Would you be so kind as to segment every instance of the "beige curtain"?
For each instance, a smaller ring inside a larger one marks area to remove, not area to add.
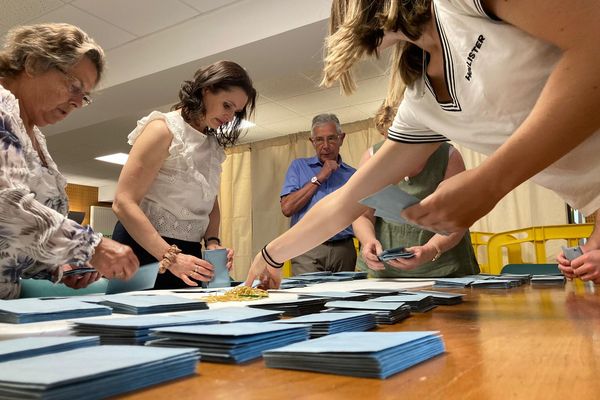
[[[221,214],[220,235],[223,245],[235,250],[234,265],[232,276],[237,280],[244,280],[253,255],[251,247],[247,244],[252,243],[252,188],[250,150],[249,145],[241,145],[234,148],[227,149],[227,156],[223,166],[219,199],[220,210]]]
[[[267,243],[289,228],[289,220],[280,212],[279,195],[287,169],[294,158],[314,156],[314,150],[308,139],[309,131],[239,146],[228,150],[226,160],[224,164],[220,197],[221,213],[221,236],[225,245],[234,247],[236,253],[234,278],[241,280],[245,278],[253,256]],[[492,211],[473,225],[471,230],[490,232],[498,232],[537,225],[553,225],[566,223],[566,212],[565,203],[555,194],[532,183],[526,182],[502,199]],[[346,136],[340,151],[343,160],[356,168],[365,150],[382,139],[370,119],[342,126]],[[457,145],[468,169],[478,165],[484,160],[485,156]]]

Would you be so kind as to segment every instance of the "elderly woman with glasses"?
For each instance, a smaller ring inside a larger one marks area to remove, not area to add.
[[[90,92],[98,83],[104,67],[104,54],[102,49],[79,28],[66,24],[41,24],[14,28],[8,32],[0,53],[0,299],[17,298],[20,292],[19,277],[62,281],[71,287],[80,288],[98,279],[101,274],[109,278],[127,279],[135,273],[140,264],[130,248],[101,236],[89,227],[84,227],[66,218],[68,203],[65,191],[66,180],[60,173],[48,151],[44,137],[39,128],[60,122],[74,110],[91,103]],[[97,271],[80,276],[62,277],[63,270],[85,265],[90,266]]]

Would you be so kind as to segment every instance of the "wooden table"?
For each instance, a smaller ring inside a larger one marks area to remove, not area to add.
[[[600,399],[600,287],[596,287],[596,293],[580,284],[569,284],[565,287],[543,288],[522,287],[508,290],[465,289],[466,296],[463,305],[441,306],[426,314],[414,314],[404,322],[378,329],[382,331],[437,330],[443,334],[447,353],[384,380],[348,377],[318,373],[265,368],[262,359],[243,365],[228,365],[204,362],[200,363],[197,376],[143,390],[121,397],[125,399],[262,399],[467,399]]]

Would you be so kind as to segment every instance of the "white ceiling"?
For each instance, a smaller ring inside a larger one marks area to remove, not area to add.
[[[94,186],[110,185],[116,181],[121,167],[95,160],[95,157],[117,152],[129,152],[126,137],[138,119],[154,109],[167,110],[176,100],[179,87],[183,80],[190,79],[199,67],[221,59],[236,61],[248,70],[259,93],[254,127],[249,130],[242,142],[251,142],[308,130],[311,118],[317,113],[336,112],[343,124],[372,117],[386,93],[386,60],[360,62],[356,72],[359,89],[353,96],[341,96],[338,87],[323,89],[318,86],[321,76],[323,40],[326,34],[330,0],[1,0],[0,31],[2,35],[13,25],[43,22],[67,22],[79,26],[91,35],[106,51],[108,63],[107,73],[94,96],[94,103],[89,107],[77,111],[60,123],[44,129],[51,154],[70,182]]]

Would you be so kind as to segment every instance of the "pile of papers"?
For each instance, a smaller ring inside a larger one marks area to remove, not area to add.
[[[298,281],[303,282],[307,284],[312,284],[328,282],[334,282],[349,281],[353,280],[353,276],[343,275],[336,275],[332,274],[326,275],[310,275],[298,275],[293,277],[292,279]]]
[[[304,370],[361,377],[378,378],[384,379],[390,376],[438,355],[444,353],[444,344],[438,332],[345,332],[291,345],[273,350],[266,351],[263,355],[267,367],[278,368]]]
[[[546,286],[561,285],[565,285],[566,281],[565,277],[562,275],[533,275],[531,278],[531,286]]]
[[[204,324],[215,324],[219,322],[205,316],[195,315],[150,315],[135,317],[104,319],[90,319],[74,321],[71,327],[74,334],[80,336],[99,335],[102,344],[130,344],[135,345],[143,344],[150,339],[150,329],[159,327]]]
[[[194,375],[199,357],[196,349],[149,348],[141,346],[94,346],[0,363],[0,398],[87,399],[102,399],[187,376]]]
[[[410,306],[404,303],[381,302],[381,303],[366,301],[330,301],[324,305],[328,308],[328,312],[354,312],[361,311],[368,312],[374,315],[377,324],[394,324],[410,316]]]
[[[366,294],[371,298],[382,297],[380,296],[396,295],[400,293],[400,291],[396,289],[376,288],[364,288],[366,289],[362,289],[352,290],[353,293],[357,293]]]
[[[118,294],[114,295],[104,296],[100,303],[107,306],[111,307],[115,313],[134,314],[142,314],[159,313],[183,311],[198,310],[207,309],[208,307],[205,302],[169,295],[137,295]]]
[[[0,362],[54,353],[82,347],[93,346],[98,346],[100,342],[98,337],[44,337],[36,337],[20,338],[0,341]],[[0,376],[0,381],[3,379]]]
[[[280,289],[288,289],[306,287],[307,283],[303,281],[287,278],[282,280],[280,285]]]
[[[244,322],[201,326],[186,326],[154,329],[152,335],[156,340],[146,342],[146,346],[191,347],[199,349],[203,360],[228,363],[243,363],[260,357],[263,351],[283,346],[300,341],[308,340],[310,325],[287,325],[275,323],[264,323]]]
[[[492,279],[478,279],[473,281],[470,286],[474,288],[497,289],[509,289],[520,285],[519,281],[510,280]]]
[[[368,273],[363,271],[341,271],[331,274],[335,277],[351,277],[353,280],[366,279],[368,278]]]
[[[302,316],[283,320],[276,322],[282,324],[307,324],[311,326],[310,333],[311,338],[320,337],[326,335],[350,331],[366,331],[376,327],[375,317],[372,313],[358,312],[327,312]]]
[[[466,294],[458,293],[453,293],[437,291],[423,290],[413,291],[402,292],[402,294],[420,294],[424,295],[431,296],[435,305],[453,305],[458,304],[463,302],[462,298]]]
[[[327,291],[323,292],[300,293],[298,296],[299,299],[308,298],[323,298],[329,300],[351,300],[358,301],[367,300],[369,297],[369,295],[364,293],[346,292],[336,291]]]
[[[272,302],[248,305],[250,307],[270,310],[283,311],[285,316],[297,316],[317,313],[324,309],[324,305],[327,300],[320,298],[311,298],[307,299],[302,299]]]
[[[466,277],[460,278],[435,278],[435,283],[433,287],[436,288],[462,288],[470,286],[475,280],[474,278]]]
[[[410,306],[411,312],[419,312],[421,313],[429,311],[435,308],[436,305],[432,296],[428,294],[418,293],[413,293],[409,294],[402,294],[391,296],[384,296],[372,299],[367,302],[381,302],[404,303]]]
[[[283,312],[281,311],[244,307],[224,307],[226,308],[213,309],[187,314],[217,321],[220,323],[247,322],[266,322],[280,319]]]
[[[26,323],[75,318],[108,315],[112,313],[111,308],[102,305],[92,304],[70,299],[53,299],[23,298],[25,299],[5,300],[0,300],[0,322],[13,323],[19,324]]]

